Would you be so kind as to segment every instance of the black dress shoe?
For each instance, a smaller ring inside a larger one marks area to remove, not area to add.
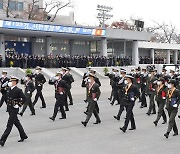
[[[177,136],[178,134],[179,133],[174,133],[173,136]]]
[[[68,104],[71,105],[73,105],[73,103]]]
[[[156,112],[151,113],[154,114],[156,114]]]
[[[66,119],[66,117],[60,117],[62,118],[58,118],[61,119]]]
[[[29,137],[27,137],[27,136],[19,140],[18,141],[18,142],[22,142]]]
[[[87,100],[84,100],[85,103],[87,103]]]
[[[100,121],[96,121],[96,122],[92,124],[100,124],[102,122]]]
[[[39,108],[41,108],[42,109],[47,107],[45,106],[43,106]]]
[[[169,137],[169,133],[165,133],[164,135],[167,139]]]
[[[178,115],[178,118],[180,118],[180,115]]]
[[[115,119],[119,121],[120,119],[120,117],[116,116],[114,116]]]
[[[136,130],[136,128],[131,128],[128,130]]]
[[[149,116],[150,116],[150,113],[145,113]]]
[[[156,125],[154,126],[157,126],[158,122],[156,121],[152,122]]]
[[[166,124],[167,122],[168,121],[163,121],[162,124]]]
[[[53,117],[49,117],[49,119],[52,119],[50,120],[55,121],[55,118]]]
[[[23,113],[17,113],[21,116],[23,116]]]
[[[84,125],[85,128],[87,126],[87,122],[82,122],[84,121],[80,122]]]
[[[34,114],[36,113],[32,113],[32,114],[29,115],[31,116],[36,115]]]
[[[113,106],[114,103],[109,103]]]
[[[0,145],[3,147],[5,143],[2,141],[0,141]]]
[[[126,131],[124,127],[120,127],[120,131],[121,129],[125,134]]]
[[[65,111],[69,111],[69,108],[66,108]]]

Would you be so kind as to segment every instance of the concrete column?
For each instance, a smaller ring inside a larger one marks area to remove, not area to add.
[[[154,51],[155,53],[154,49],[151,49],[150,53],[150,57],[152,60],[152,64],[154,64]]]
[[[133,41],[132,48],[132,65],[136,65],[135,66],[139,65],[139,56],[138,45],[138,41]]]
[[[173,63],[176,64],[177,64],[178,58],[178,50],[175,50],[173,54]]]
[[[36,47],[35,49],[36,43],[36,37],[32,37],[30,38],[31,46],[31,53],[32,55],[36,55]]]
[[[0,34],[0,53],[3,59],[3,63],[5,60],[5,45],[4,34]]]
[[[107,56],[107,39],[105,38],[101,38],[101,48],[100,55],[103,56]]]
[[[46,51],[45,55],[53,54],[52,53],[52,37],[46,37]]]
[[[166,64],[170,64],[170,55],[171,51],[169,50],[167,50],[166,59]]]

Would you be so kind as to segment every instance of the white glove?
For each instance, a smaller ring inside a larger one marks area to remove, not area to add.
[[[178,107],[177,104],[174,104],[173,107],[176,107],[174,108]]]
[[[38,84],[38,86],[41,86],[41,84]]]
[[[135,99],[133,98],[131,98],[131,101],[135,101]]]
[[[63,95],[63,92],[60,92],[61,95]]]
[[[14,107],[16,109],[20,107],[16,104]]]
[[[29,94],[30,94],[30,91],[26,92]]]
[[[6,87],[8,85],[8,81],[6,81],[2,86],[2,87]]]
[[[97,99],[97,98],[95,98],[94,100],[96,103]]]

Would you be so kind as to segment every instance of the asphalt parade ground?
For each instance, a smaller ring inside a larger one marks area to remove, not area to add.
[[[49,119],[52,114],[55,101],[54,94],[54,86],[49,86],[46,82],[43,92],[47,105],[47,109],[40,109],[41,101],[39,100],[35,107],[36,109],[36,116],[30,116],[30,111],[28,108],[22,117],[18,116],[29,138],[22,143],[17,142],[20,138],[17,129],[14,127],[4,147],[0,147],[0,154],[163,154],[180,154],[180,135],[173,137],[172,132],[167,140],[163,135],[167,129],[167,124],[162,125],[162,118],[159,122],[156,128],[153,123],[156,117],[156,115],[147,116],[145,113],[147,112],[147,108],[140,109],[140,104],[137,102],[134,109],[136,124],[137,129],[133,131],[128,130],[124,134],[118,127],[122,127],[124,122],[125,112],[123,114],[119,122],[112,117],[117,114],[119,107],[118,105],[111,106],[108,98],[110,94],[111,88],[109,84],[109,79],[101,79],[102,84],[101,91],[102,93],[99,101],[100,111],[100,116],[102,123],[98,125],[94,125],[95,119],[93,115],[86,128],[80,122],[84,121],[86,116],[83,112],[85,111],[87,104],[83,102],[85,95],[85,89],[80,87],[81,80],[78,80],[73,83],[72,93],[74,100],[74,105],[70,106],[70,110],[67,114],[67,120],[60,120],[61,114],[59,113],[54,122]],[[5,104],[0,109],[0,135],[4,132],[8,117]],[[180,128],[180,119],[176,119],[178,128]]]

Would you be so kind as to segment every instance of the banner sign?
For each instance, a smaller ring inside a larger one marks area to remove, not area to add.
[[[106,35],[106,30],[102,29],[88,28],[79,27],[65,26],[58,25],[44,24],[28,22],[17,21],[1,20],[0,21],[0,28],[14,29],[21,30],[26,30],[37,31],[46,32],[63,33],[73,34],[86,35],[104,36]]]

